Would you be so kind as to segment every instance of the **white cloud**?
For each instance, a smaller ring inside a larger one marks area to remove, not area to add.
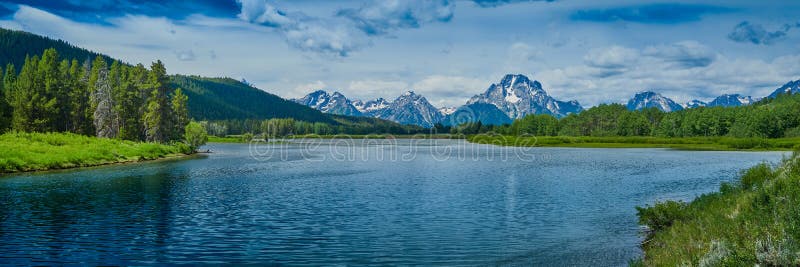
[[[438,107],[447,106],[459,106],[465,104],[469,98],[486,90],[490,83],[485,80],[460,76],[454,76],[432,75],[414,83],[412,87],[416,92],[423,95],[434,105]]]
[[[375,98],[382,97],[390,101],[409,88],[407,83],[400,81],[391,81],[371,79],[372,80],[359,80],[351,81],[343,90],[346,96],[352,99],[370,100]]]
[[[624,102],[637,92],[645,90],[654,90],[681,103],[693,99],[709,100],[717,95],[737,93],[761,98],[778,87],[784,82],[798,79],[800,74],[800,55],[781,56],[769,61],[758,59],[735,59],[714,53],[706,46],[693,41],[684,41],[671,44],[665,44],[647,47],[641,50],[616,46],[605,49],[593,50],[587,54],[585,64],[557,68],[540,73],[536,78],[544,81],[545,89],[561,99],[578,99],[585,107],[610,102]],[[607,69],[623,71],[611,72]]]
[[[592,67],[605,68],[621,68],[634,65],[640,56],[637,50],[619,46],[614,46],[604,49],[591,49],[588,54],[585,55],[584,60],[586,64]]]
[[[304,96],[314,91],[319,90],[323,90],[328,88],[327,84],[319,80],[314,82],[303,84],[298,85],[293,88],[291,92],[286,97],[293,98],[299,98]]]

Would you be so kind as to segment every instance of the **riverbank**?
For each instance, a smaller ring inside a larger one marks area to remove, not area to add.
[[[370,135],[294,135],[278,138],[275,139],[355,139],[430,139],[465,139],[465,136],[461,135],[439,134],[427,134],[405,135],[379,134],[372,134]],[[230,135],[225,137],[209,136],[208,143],[249,143],[249,140],[241,135]]]
[[[642,245],[644,252],[643,260],[632,262],[632,265],[655,266],[676,266],[681,265],[704,266],[796,266],[800,265],[800,205],[800,159],[796,153],[790,158],[785,160],[780,166],[773,167],[763,163],[744,172],[738,182],[721,185],[720,192],[702,195],[688,204],[682,202],[668,201],[638,209],[640,223],[648,228],[647,238]]]
[[[39,171],[115,164],[184,156],[190,149],[186,146],[181,144],[175,145],[168,145],[152,143],[144,143],[120,140],[91,137],[69,133],[7,133],[0,136],[0,173],[7,173],[33,171]]]
[[[765,151],[771,150],[788,151],[800,148],[800,138],[761,139],[757,138],[704,137],[682,138],[640,137],[578,137],[558,136],[528,137],[493,135],[475,135],[467,138],[468,142],[506,146],[541,147],[567,147],[590,148],[665,148],[685,150],[721,151],[738,150]]]

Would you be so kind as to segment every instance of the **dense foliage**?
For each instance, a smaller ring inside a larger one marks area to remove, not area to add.
[[[592,136],[596,137],[613,136],[699,137],[726,136],[742,138],[775,138],[800,136],[800,96],[792,95],[782,95],[773,99],[766,99],[752,105],[736,107],[701,107],[666,113],[654,108],[632,111],[619,104],[603,104],[586,110],[578,114],[572,114],[559,120],[549,115],[531,115],[515,121],[511,124],[495,127],[478,123],[466,124],[453,127],[452,132],[470,134],[492,132],[507,135],[561,136]]]
[[[94,59],[99,56],[103,58],[108,63],[113,62],[110,57],[81,48],[75,46],[61,40],[56,40],[46,37],[26,32],[0,28],[0,59],[1,64],[12,64],[18,68],[14,71],[19,71],[28,56],[33,55],[42,55],[46,49],[53,48],[58,51],[62,58],[75,59],[81,62]]]
[[[721,186],[720,192],[702,195],[688,204],[672,201],[661,202],[651,206],[638,208],[640,223],[648,227],[647,237],[642,246],[645,254],[641,265],[658,266],[800,266],[800,157],[796,154],[791,158],[785,160],[781,166],[775,168],[763,163],[744,172],[738,183],[726,183]]]
[[[180,142],[171,145],[137,142],[115,139],[91,137],[72,133],[15,133],[0,134],[0,172],[10,172],[43,170],[90,166],[123,162],[132,162],[153,159],[190,152],[189,147]]]
[[[9,63],[3,76],[2,97],[0,104],[0,131],[11,130],[21,132],[69,132],[100,137],[139,141],[144,140],[163,143],[182,139],[184,127],[188,122],[187,99],[180,90],[174,90],[169,87],[165,66],[159,61],[154,62],[149,71],[142,65],[130,66],[114,61],[109,68],[104,57],[97,56],[92,62],[86,61],[82,64],[76,59],[62,59],[57,51],[51,48],[44,51],[41,56],[26,57],[18,75],[13,65]]]
[[[182,88],[189,99],[189,116],[196,120],[236,120],[255,119],[260,120],[278,118],[292,118],[300,121],[319,122],[332,124],[336,123],[329,116],[309,107],[292,102],[253,87],[247,83],[228,78],[210,78],[195,76],[173,75],[169,81],[173,88]]]
[[[409,134],[428,133],[428,130],[418,126],[408,125],[402,125],[394,122],[373,118],[330,115],[330,118],[334,120],[334,124],[329,123],[301,121],[289,118],[260,120],[235,120],[213,121],[204,121],[203,124],[211,135],[220,136],[250,134],[262,134],[269,137],[277,137],[293,135],[305,135],[309,134],[324,135],[351,134],[363,135],[368,134]]]

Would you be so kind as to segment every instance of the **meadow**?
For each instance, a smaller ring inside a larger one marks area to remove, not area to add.
[[[133,162],[178,156],[190,153],[191,149],[183,143],[163,144],[131,141],[115,139],[90,137],[71,133],[21,133],[11,132],[0,135],[0,172],[36,171],[101,165],[114,163]]]

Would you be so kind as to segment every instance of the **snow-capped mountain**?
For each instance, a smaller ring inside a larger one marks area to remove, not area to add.
[[[692,100],[683,105],[684,109],[689,109],[693,108],[704,107],[708,105],[708,103],[698,100]]]
[[[774,98],[778,96],[780,94],[796,94],[800,93],[800,80],[795,80],[797,81],[791,81],[785,84],[776,90],[767,97],[769,98]]]
[[[492,104],[484,103],[475,103],[466,105],[460,107],[450,114],[446,116],[441,122],[444,126],[453,126],[465,123],[476,122],[480,121],[483,125],[500,125],[514,122],[505,113]]]
[[[681,110],[684,108],[672,100],[657,93],[650,91],[645,91],[636,94],[633,98],[628,101],[627,106],[628,110],[639,110],[647,108],[655,107],[665,112],[669,112]]]
[[[305,105],[323,112],[341,115],[356,116],[361,116],[362,114],[359,110],[355,108],[351,102],[345,96],[338,92],[331,94],[322,90],[317,90],[299,99],[293,99],[292,101]]]
[[[397,98],[387,107],[380,112],[377,117],[383,119],[394,121],[403,124],[409,124],[418,125],[424,127],[431,127],[442,120],[443,116],[438,109],[431,105],[426,98],[411,91],[408,91]]]
[[[457,109],[456,107],[442,107],[437,110],[444,116],[450,115],[450,114],[454,113]]]
[[[360,100],[356,100],[352,102],[353,106],[359,111],[366,116],[374,117],[378,115],[382,111],[390,105],[391,103],[387,101],[383,98],[378,98],[374,100],[370,100],[365,102]]]
[[[752,97],[748,96],[743,96],[739,94],[725,94],[716,98],[706,105],[710,107],[719,106],[727,107],[736,106],[749,105],[750,103],[754,102]]]
[[[548,114],[558,117],[562,117],[572,113],[577,113],[584,110],[577,101],[573,101],[565,102],[556,100],[547,94],[542,88],[541,84],[537,81],[532,81],[526,76],[519,74],[508,74],[498,83],[492,84],[484,93],[474,96],[466,104],[483,103],[493,104],[502,111],[509,117],[513,119],[521,118],[529,114]]]

